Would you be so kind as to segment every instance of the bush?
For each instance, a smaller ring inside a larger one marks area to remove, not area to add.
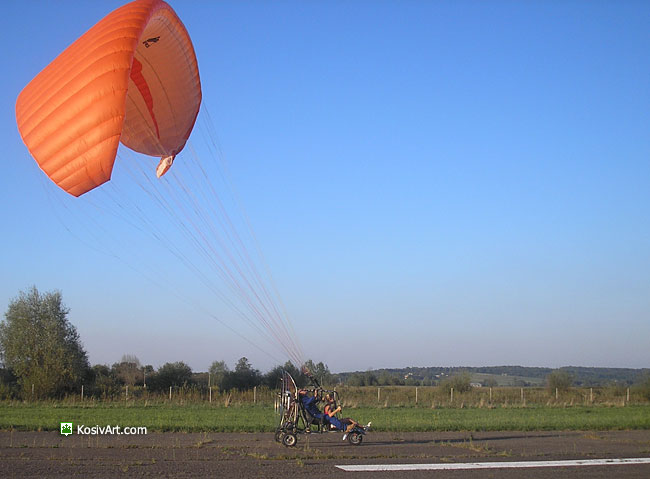
[[[17,377],[12,373],[14,372],[7,368],[0,368],[0,400],[14,399],[19,396],[19,389]]]
[[[147,381],[147,387],[154,391],[167,391],[171,387],[178,387],[187,386],[192,383],[192,369],[186,364],[180,361],[173,363],[166,363],[158,369],[157,373],[152,375]]]
[[[463,372],[444,380],[440,383],[440,387],[446,392],[449,393],[452,387],[455,392],[461,393],[471,391],[471,375],[467,372]]]
[[[650,372],[645,374],[637,385],[636,388],[643,398],[650,400]]]
[[[551,372],[547,377],[547,386],[550,393],[555,393],[556,390],[562,392],[566,392],[572,386],[573,382],[573,378],[571,374],[564,370],[559,369]]]

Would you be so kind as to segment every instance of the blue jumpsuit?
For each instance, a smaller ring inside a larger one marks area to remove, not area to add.
[[[325,415],[316,407],[317,397],[311,397],[304,395],[301,399],[302,404],[307,412],[316,419],[322,419]]]
[[[335,416],[330,416],[327,414],[325,414],[325,420],[331,424],[339,430],[343,430],[347,427]]]

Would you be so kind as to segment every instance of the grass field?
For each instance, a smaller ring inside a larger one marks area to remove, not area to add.
[[[373,428],[378,431],[412,432],[421,431],[574,430],[605,430],[650,429],[650,406],[602,407],[575,406],[571,407],[524,407],[470,408],[361,407],[346,409],[345,413],[362,422],[373,421]],[[35,430],[58,430],[60,422],[71,422],[88,426],[98,425],[145,426],[151,431],[218,432],[272,432],[275,428],[277,417],[272,407],[265,405],[237,405],[228,407],[209,405],[126,405],[110,404],[76,405],[49,403],[28,403],[0,403],[0,429]]]

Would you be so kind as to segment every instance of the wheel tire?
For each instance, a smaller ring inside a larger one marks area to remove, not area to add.
[[[275,441],[281,443],[282,443],[282,440],[285,434],[284,431],[280,430],[279,430],[275,432]]]
[[[363,435],[359,433],[355,432],[353,432],[348,435],[348,442],[352,445],[353,445],[357,446],[361,444],[363,440]]]
[[[294,447],[297,443],[297,436],[291,433],[287,433],[283,435],[282,440],[282,444],[287,447]]]

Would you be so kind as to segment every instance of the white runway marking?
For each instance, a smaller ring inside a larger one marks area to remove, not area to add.
[[[336,467],[346,471],[354,472],[371,471],[401,471],[424,470],[455,470],[478,469],[519,468],[560,467],[573,467],[596,466],[640,464],[650,464],[650,458],[623,458],[619,459],[568,460],[560,461],[538,461],[516,462],[490,462],[456,463],[416,464],[390,464],[368,465],[337,465]]]

